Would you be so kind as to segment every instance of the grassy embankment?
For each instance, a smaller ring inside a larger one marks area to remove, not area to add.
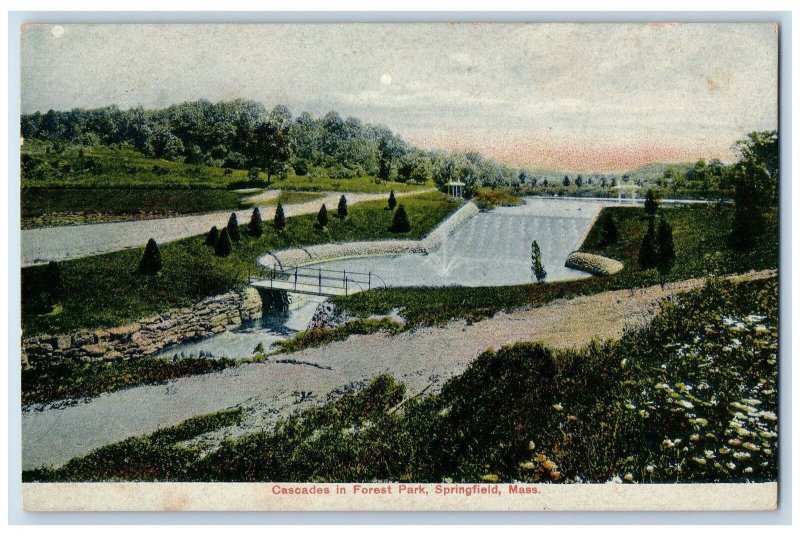
[[[246,170],[197,165],[147,157],[132,149],[104,146],[57,145],[29,139],[22,147],[23,167],[21,198],[21,212],[23,228],[173,216],[242,208],[242,198],[251,195],[234,191],[239,188],[279,188],[297,191],[283,194],[282,203],[302,202],[314,198],[302,191],[357,191],[368,192],[411,191],[431,186],[378,181],[373,177],[358,177],[351,179],[312,178],[291,176],[283,180],[267,182],[264,173],[257,182],[250,179]]]
[[[703,288],[664,302],[651,324],[625,333],[620,341],[593,344],[581,350],[555,352],[530,342],[483,353],[462,374],[447,381],[439,393],[407,398],[404,385],[385,375],[374,379],[367,388],[281,421],[274,428],[224,442],[218,450],[201,455],[200,448],[176,444],[210,428],[192,421],[147,437],[135,438],[101,448],[58,469],[42,469],[23,473],[23,481],[165,480],[194,481],[239,481],[604,482],[770,482],[777,477],[777,279],[734,284],[714,279]],[[234,414],[206,420],[237,419]]]
[[[501,310],[542,305],[554,300],[609,290],[658,284],[658,275],[652,271],[639,271],[636,264],[639,244],[645,226],[641,209],[633,208],[608,209],[613,213],[622,237],[618,244],[600,248],[600,230],[598,225],[589,232],[583,250],[623,260],[625,269],[616,275],[576,281],[489,288],[428,288],[423,291],[402,288],[373,291],[337,301],[341,308],[366,316],[373,313],[385,314],[398,305],[408,323],[404,326],[387,321],[356,321],[331,329],[316,329],[301,333],[279,345],[279,351],[292,351],[307,347],[318,346],[356,334],[382,330],[394,333],[423,324],[442,324],[454,318],[480,319]],[[269,233],[258,241],[248,237],[234,250],[235,259],[220,259],[212,256],[199,238],[191,239],[167,245],[161,250],[172,260],[165,266],[165,273],[174,274],[183,285],[177,289],[161,276],[151,279],[135,276],[127,267],[138,259],[139,252],[123,252],[106,256],[113,262],[96,262],[97,257],[62,264],[69,285],[77,290],[67,301],[59,315],[25,315],[26,329],[47,330],[56,319],[67,330],[102,320],[108,325],[139,317],[160,307],[172,307],[195,289],[184,280],[192,275],[191,261],[195,251],[203,265],[216,277],[251,266],[253,256],[263,252],[262,247],[274,248],[279,239],[283,248],[293,240],[321,239],[310,217],[291,219],[288,233]],[[66,398],[81,398],[124,387],[208,372],[237,364],[238,360],[219,360],[209,364],[206,360],[192,359],[179,361],[146,359],[139,363],[67,364],[45,372],[29,371],[22,377],[25,404],[46,402]],[[678,280],[703,275],[709,265],[707,255],[718,251],[714,258],[718,269],[727,273],[776,267],[777,249],[773,234],[767,231],[758,249],[745,255],[729,249],[725,230],[730,208],[693,206],[683,208],[661,209],[673,225],[679,261],[669,280]],[[364,230],[372,217],[389,218],[379,202],[353,206],[350,217],[358,218],[356,228]],[[334,226],[344,223],[332,217],[331,233],[352,238],[357,234]],[[434,208],[442,218],[449,205],[425,200]],[[91,300],[103,307],[90,311],[86,309],[82,300]],[[436,219],[416,220],[412,211],[412,222],[433,227]],[[149,288],[170,289],[172,293],[150,293]],[[94,279],[99,288],[82,284]],[[115,276],[113,269],[123,269],[121,276]],[[122,310],[131,311],[127,316],[119,316]],[[236,285],[235,278],[227,282]],[[115,290],[118,283],[123,290]]]
[[[348,217],[343,220],[335,216],[336,207],[329,207],[329,224],[325,230],[315,228],[316,214],[288,218],[286,230],[276,231],[271,222],[265,222],[263,236],[256,238],[248,234],[246,221],[240,222],[241,241],[234,244],[232,254],[224,258],[215,256],[211,247],[205,245],[205,237],[201,236],[159,245],[164,268],[157,276],[145,276],[135,273],[144,248],[72,260],[60,263],[66,287],[65,297],[49,314],[38,314],[25,305],[40,301],[24,297],[34,297],[41,292],[43,267],[31,267],[21,270],[24,289],[22,323],[24,337],[40,333],[62,333],[120,325],[171,308],[185,306],[200,298],[241,287],[248,275],[248,270],[256,268],[255,260],[267,252],[288,247],[340,241],[370,240],[388,238],[421,238],[457,208],[458,204],[448,202],[444,194],[432,192],[401,199],[410,219],[411,229],[407,234],[388,231],[394,214],[386,209],[386,200],[360,203],[350,207]]]
[[[181,445],[180,443],[220,428],[237,424],[242,418],[242,409],[235,408],[189,419],[178,425],[160,430],[148,436],[131,438],[100,449],[84,457],[74,459],[57,471],[47,469],[23,471],[23,479],[27,481],[72,480],[85,480],[81,475],[90,474],[95,475],[94,480],[178,480],[186,478],[186,470],[202,451],[202,447]],[[124,472],[127,476],[119,476]]]
[[[397,307],[409,326],[442,324],[456,318],[475,320],[492,315],[499,311],[545,304],[554,300],[606,291],[657,285],[660,281],[656,270],[640,270],[638,266],[638,251],[647,226],[643,209],[636,207],[616,207],[603,209],[611,212],[617,224],[620,238],[616,244],[601,247],[601,230],[599,225],[593,226],[580,250],[609,257],[623,262],[625,268],[615,275],[571,281],[496,287],[448,287],[379,289],[347,297],[333,298],[340,310],[359,316],[388,313]],[[776,268],[778,260],[777,213],[772,212],[755,249],[746,253],[732,249],[729,238],[733,208],[726,205],[693,205],[684,207],[660,208],[658,213],[664,216],[672,226],[676,253],[676,262],[666,281],[676,281],[705,275],[711,263],[722,273],[737,273],[753,270]]]

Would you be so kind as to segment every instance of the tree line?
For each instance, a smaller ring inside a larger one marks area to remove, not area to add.
[[[260,102],[239,99],[215,103],[205,100],[186,102],[159,109],[134,108],[123,110],[116,106],[25,114],[21,118],[22,138],[89,146],[100,145],[131,147],[148,156],[187,163],[248,170],[252,179],[257,179],[262,171],[270,179],[294,174],[298,176],[323,176],[340,179],[371,175],[379,180],[418,183],[435,182],[441,189],[450,179],[465,182],[468,189],[484,186],[509,185],[527,172],[500,164],[475,152],[454,153],[442,151],[427,151],[413,146],[385,126],[366,123],[355,117],[344,118],[333,110],[318,118],[305,111],[295,118],[286,106],[278,105],[269,110]]]

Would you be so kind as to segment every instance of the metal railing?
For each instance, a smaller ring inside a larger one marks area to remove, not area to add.
[[[377,275],[371,272],[366,273],[324,269],[320,268],[300,267],[280,268],[277,264],[270,267],[261,267],[255,271],[248,269],[248,282],[261,281],[270,281],[270,288],[274,288],[274,282],[279,281],[289,282],[290,288],[299,291],[307,291],[316,286],[318,294],[340,294],[343,290],[346,297],[353,290],[363,291],[375,288],[387,288],[384,280]],[[284,287],[279,287],[283,290],[288,290]]]

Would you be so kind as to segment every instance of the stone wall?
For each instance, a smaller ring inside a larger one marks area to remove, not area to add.
[[[375,256],[394,255],[409,253],[429,253],[439,249],[444,239],[467,221],[479,213],[478,207],[472,202],[467,202],[421,240],[413,240],[407,239],[395,240],[391,239],[383,240],[320,244],[310,246],[285,249],[266,254],[258,260],[259,264],[270,269],[274,264],[281,268],[300,266],[326,261]]]
[[[40,335],[22,340],[22,366],[45,366],[71,360],[90,361],[108,359],[131,358],[151,355],[168,346],[194,339],[206,337],[226,330],[247,321],[260,318],[262,314],[262,301],[257,289],[249,287],[243,291],[236,291],[210,297],[198,302],[187,308],[175,309],[122,326],[58,335]]]

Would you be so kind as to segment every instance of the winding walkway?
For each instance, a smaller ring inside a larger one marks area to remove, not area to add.
[[[555,348],[580,347],[595,339],[618,338],[626,326],[643,324],[657,312],[659,301],[665,297],[701,286],[702,278],[632,291],[612,291],[555,302],[538,308],[498,314],[489,319],[469,325],[462,321],[451,322],[447,327],[426,328],[391,336],[380,334],[356,336],[324,346],[273,357],[270,362],[241,365],[220,372],[177,379],[161,385],[147,385],[105,394],[64,408],[25,408],[22,417],[22,465],[25,470],[45,465],[60,466],[74,457],[84,455],[97,448],[133,436],[148,434],[191,417],[235,406],[245,407],[245,417],[241,426],[225,430],[228,434],[240,434],[260,429],[297,409],[324,402],[328,393],[342,387],[363,382],[379,374],[389,373],[407,384],[409,394],[431,386],[435,389],[445,380],[463,371],[475,357],[487,349],[529,340],[539,341]],[[748,279],[774,276],[775,270],[745,274]]]
[[[144,246],[150,237],[160,244],[206,233],[213,225],[221,228],[226,225],[231,211],[159,219],[41,228],[21,231],[21,265],[27,266],[84,257]],[[322,203],[331,208],[335,208],[341,195],[345,195],[349,206],[362,202],[385,199],[389,193],[327,192],[324,198],[285,206],[284,210],[287,217],[317,213]],[[264,220],[270,220],[274,217],[275,205],[259,207]],[[240,224],[248,222],[253,208],[235,211]],[[430,188],[412,191],[396,193],[397,199],[436,190]]]

